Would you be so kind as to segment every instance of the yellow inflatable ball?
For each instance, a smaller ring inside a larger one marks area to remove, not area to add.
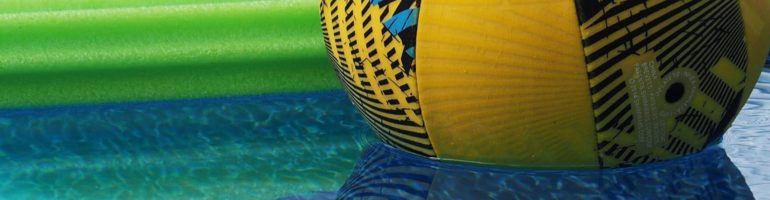
[[[770,0],[619,0],[322,0],[320,15],[329,57],[349,96],[376,133],[386,144],[405,151],[441,160],[533,168],[571,168],[590,169],[621,167],[666,160],[698,152],[720,140],[743,105],[757,80],[770,46]]]

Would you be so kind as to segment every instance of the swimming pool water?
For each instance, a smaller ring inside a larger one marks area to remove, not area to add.
[[[736,119],[724,138],[721,146],[724,147],[727,154],[745,176],[747,182],[757,199],[770,199],[770,58],[767,63],[768,63],[764,69],[757,85],[747,103]]]
[[[144,199],[148,198],[173,199],[270,199],[317,192],[336,191],[349,175],[363,148],[373,139],[365,124],[353,109],[343,92],[268,96],[259,97],[197,101],[183,101],[112,106],[92,106],[14,111],[7,111],[0,114],[0,154],[0,199]]]
[[[567,194],[577,197],[589,197],[604,194],[626,197],[642,194],[665,197],[670,194],[715,196],[754,196],[758,198],[770,198],[770,126],[770,68],[765,68],[756,89],[719,147],[683,159],[634,168],[596,172],[538,171],[486,168],[462,165],[436,163],[394,151],[378,143],[343,92],[276,95],[253,97],[97,106],[85,106],[1,111],[0,119],[0,199],[153,199],[331,199],[342,186],[341,195],[354,195],[386,185],[401,185],[392,194],[439,197],[462,195],[466,197],[506,197],[521,194],[551,197]],[[408,179],[378,174],[378,170],[428,175],[437,179]],[[423,186],[433,186],[429,191]]]
[[[345,199],[355,198],[418,199],[602,199],[667,199],[671,198],[694,199],[718,199],[751,198],[752,194],[742,175],[721,148],[710,148],[699,154],[672,161],[631,168],[625,168],[596,171],[525,170],[474,166],[446,163],[424,159],[380,144],[369,148],[349,179],[339,192],[339,196]]]

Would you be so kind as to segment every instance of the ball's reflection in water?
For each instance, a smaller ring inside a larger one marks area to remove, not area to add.
[[[731,199],[741,197],[754,198],[743,176],[720,147],[712,147],[700,153],[671,161],[636,167],[596,171],[534,170],[480,167],[471,165],[444,163],[419,157],[396,150],[383,144],[375,144],[369,148],[358,162],[356,167],[344,186],[338,191],[338,198],[348,199],[353,198],[422,199],[519,199],[552,198],[563,199],[612,198],[653,199],[679,197],[691,199]]]

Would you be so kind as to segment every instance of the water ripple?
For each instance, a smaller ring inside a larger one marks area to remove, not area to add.
[[[751,199],[752,194],[739,170],[730,160],[723,149],[716,147],[709,148],[701,153],[674,160],[637,167],[595,171],[543,170],[534,170],[485,167],[463,164],[444,163],[419,157],[394,149],[382,144],[376,144],[367,150],[347,182],[338,192],[339,197],[343,199],[359,198],[398,197],[405,199],[665,199],[669,198],[698,199]]]
[[[350,173],[357,158],[372,136],[343,93],[303,94],[218,101],[191,101],[115,106],[96,106],[0,112],[0,140],[0,199],[143,199],[147,197],[166,199],[252,199],[275,198],[321,191],[335,191]]]
[[[765,68],[757,85],[747,103],[734,122],[732,127],[725,135],[722,144],[729,156],[745,177],[748,184],[756,197],[770,197],[770,144],[770,112],[770,68]]]

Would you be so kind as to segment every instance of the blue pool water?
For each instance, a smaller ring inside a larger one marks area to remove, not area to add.
[[[366,125],[353,109],[343,92],[291,95],[197,101],[184,101],[112,106],[93,106],[0,112],[0,199],[142,199],[149,198],[172,199],[269,199],[337,190],[349,175],[363,148],[374,140]]]
[[[755,196],[759,199],[770,199],[770,58],[767,63],[768,63],[762,73],[759,81],[750,98],[726,135],[723,140],[722,145],[730,158],[736,165],[744,175]]]
[[[686,197],[745,197],[770,198],[770,121],[770,68],[765,68],[757,88],[720,145],[702,153],[677,160],[639,167],[590,172],[521,170],[438,163],[395,151],[378,143],[343,92],[277,95],[256,97],[132,104],[124,105],[71,107],[27,110],[7,110],[0,113],[0,199],[240,199],[332,199],[338,194],[342,196],[392,195],[408,198],[428,197],[439,198],[451,196],[472,199],[483,197],[589,197],[603,195],[618,197],[668,197],[675,195]]]

